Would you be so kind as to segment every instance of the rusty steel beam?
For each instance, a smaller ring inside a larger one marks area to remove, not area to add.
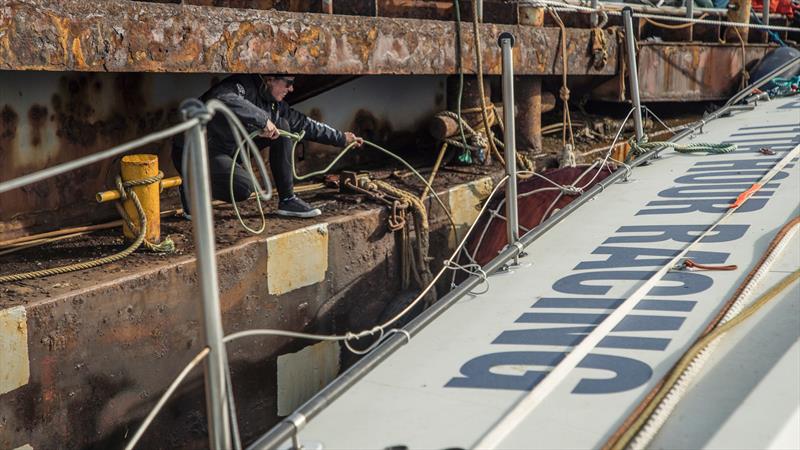
[[[222,8],[109,0],[101,2],[87,2],[79,0],[10,0],[0,10],[0,70],[99,71],[124,72],[198,72],[231,73],[248,72],[314,74],[452,74],[457,72],[455,57],[454,23],[442,21],[382,18]],[[519,74],[547,75],[561,73],[558,50],[559,29],[553,28],[536,28],[521,26],[485,24],[482,28],[485,74],[500,73],[500,54],[495,40],[502,31],[512,31],[519,41],[515,51],[515,66]],[[589,30],[569,29],[569,70],[571,74],[613,74],[616,70],[616,40],[609,39],[610,62],[601,70],[592,69]],[[464,23],[462,30],[464,71],[474,72],[473,41],[470,24]]]

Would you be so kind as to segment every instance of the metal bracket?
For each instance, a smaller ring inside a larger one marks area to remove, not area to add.
[[[197,118],[203,126],[206,124],[212,119],[212,115],[208,110],[205,104],[198,99],[191,98],[183,101],[180,105],[179,110],[180,110],[184,120],[189,120]]]
[[[340,192],[346,192],[356,190],[355,188],[366,189],[366,185],[371,181],[368,172],[343,171],[341,174],[339,186]]]

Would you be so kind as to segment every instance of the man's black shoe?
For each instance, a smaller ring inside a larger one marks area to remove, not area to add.
[[[278,215],[292,217],[308,218],[321,215],[321,210],[313,207],[301,199],[296,196],[294,196],[288,199],[279,201],[277,213]]]

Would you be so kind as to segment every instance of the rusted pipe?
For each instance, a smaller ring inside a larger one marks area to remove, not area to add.
[[[541,78],[536,76],[519,76],[516,81],[516,128],[518,144],[519,148],[539,153],[542,149],[541,121],[542,107]],[[554,104],[555,100],[551,93]]]
[[[456,136],[458,132],[458,126],[457,121],[449,117],[440,115],[436,115],[431,120],[429,124],[429,131],[432,137],[438,140],[442,140]],[[545,113],[551,111],[555,108],[556,100],[554,94],[548,91],[543,91],[540,95],[541,113]],[[493,106],[499,118],[503,116],[503,106],[498,103]]]
[[[542,7],[526,6],[521,3],[518,9],[518,20],[520,25],[526,25],[536,27],[542,27],[544,24],[544,8]]]
[[[730,3],[736,7],[728,9],[727,16],[727,20],[733,22],[746,23],[750,24],[750,20],[752,5],[752,0],[734,0]],[[728,41],[736,38],[736,34],[735,29],[732,27],[725,31],[725,40]],[[749,28],[742,28],[738,30],[742,40],[747,43],[748,41]]]

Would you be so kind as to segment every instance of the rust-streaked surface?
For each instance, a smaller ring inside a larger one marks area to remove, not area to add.
[[[742,50],[740,44],[688,43],[643,43],[639,44],[638,62],[640,95],[641,101],[705,101],[726,99],[739,88],[742,66]],[[595,90],[595,96],[605,99],[618,100],[622,94],[619,81],[616,77]],[[745,64],[750,65],[764,56],[772,47],[750,44],[746,49]]]
[[[29,358],[29,374],[17,375],[8,392],[0,393],[0,449],[12,449],[29,443],[34,449],[120,449],[175,376],[203,346],[202,315],[194,256],[186,255],[150,256],[136,263],[113,263],[100,269],[70,273],[39,280],[0,286],[0,336],[20,349],[12,354],[17,368]],[[382,317],[393,316],[403,304],[393,303],[400,288],[399,234],[386,230],[386,209],[370,204],[367,210],[352,209],[343,214],[327,218],[328,269],[321,281],[278,295],[268,293],[269,245],[266,236],[249,236],[229,245],[221,245],[218,254],[220,304],[226,334],[257,327],[324,333],[339,333],[372,328]],[[240,429],[245,442],[253,439],[279,420],[277,402],[278,356],[301,349],[310,342],[273,336],[245,338],[228,344]],[[207,449],[202,370],[194,370],[151,425],[138,449]],[[490,179],[439,192],[446,203],[460,205],[463,214],[476,214],[475,205],[490,192]],[[449,223],[442,209],[430,206],[432,254],[437,262],[451,251],[448,247]],[[294,388],[320,380],[314,376],[298,381]],[[342,352],[341,363],[353,363],[354,355]]]
[[[223,8],[123,1],[85,2],[77,0],[13,0],[0,9],[0,70],[207,72],[285,72],[301,74],[437,74],[456,73],[454,23],[433,20],[397,19]],[[561,70],[558,49],[559,29],[487,24],[481,26],[486,73],[499,74],[501,65],[497,36],[504,31],[512,31],[517,37],[515,69],[518,74],[558,74]],[[571,74],[614,74],[616,65],[616,40],[609,39],[610,62],[604,70],[591,69],[589,50],[589,29],[571,29],[568,34],[569,68]],[[462,28],[464,71],[474,71],[471,25],[464,23]]]
[[[0,180],[7,180],[100,151],[177,123],[179,101],[189,97],[198,97],[223,75],[196,74],[55,72],[23,72],[0,71]],[[414,130],[420,129],[427,118],[444,108],[444,79],[440,76],[390,77],[384,76],[364,76],[293,105],[297,109],[338,129],[354,131],[368,139],[398,151],[434,148],[433,143],[415,143]],[[117,160],[107,160],[0,195],[0,241],[39,232],[119,218],[113,203],[97,204],[94,195],[113,186],[113,179],[119,172]],[[320,169],[330,163],[338,149],[304,141],[298,148],[297,171],[303,173]],[[170,153],[172,140],[167,139],[132,152],[159,154],[159,168],[168,176],[175,175]],[[338,167],[377,160],[379,153],[366,151],[349,153]],[[170,189],[160,193],[163,210],[175,206],[177,190]],[[297,93],[314,84],[317,77],[304,76]]]
[[[7,180],[100,151],[169,126],[180,120],[176,109],[183,98],[198,96],[212,84],[213,78],[208,75],[180,75],[124,73],[108,74],[94,73],[0,72],[0,164],[0,180]],[[119,173],[118,160],[107,160],[0,195],[0,240],[71,225],[84,224],[120,217],[112,204],[98,205],[94,200],[95,193],[113,186],[113,178]],[[137,150],[136,152],[158,154],[161,168],[168,176],[174,174],[170,156],[170,139]],[[175,193],[164,191],[162,199]]]

